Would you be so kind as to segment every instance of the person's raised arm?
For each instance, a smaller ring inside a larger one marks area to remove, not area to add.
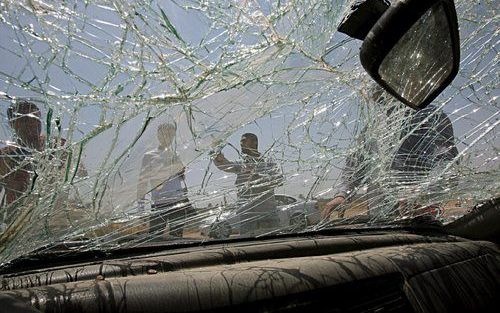
[[[220,152],[213,158],[213,161],[216,167],[221,170],[227,172],[234,173],[238,173],[242,171],[242,168],[240,164],[235,162],[232,162],[226,159],[224,155]]]
[[[362,179],[361,177],[356,177],[356,167],[360,165],[359,162],[358,153],[353,151],[347,158],[345,167],[344,167],[340,176],[341,183],[337,190],[335,195],[332,200],[327,203],[323,208],[321,214],[324,219],[328,218],[335,209],[344,203],[349,194],[354,190]],[[343,213],[338,216],[342,217]]]

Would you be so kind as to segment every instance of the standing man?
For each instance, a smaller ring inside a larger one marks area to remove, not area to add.
[[[20,101],[7,108],[7,114],[9,125],[14,132],[15,140],[16,141],[0,149],[0,183],[5,192],[3,204],[7,207],[11,205],[25,193],[30,185],[33,172],[32,156],[35,152],[43,150],[44,146],[45,138],[41,136],[41,123],[40,118],[41,114],[39,109],[35,104],[25,101]]]
[[[57,211],[63,203],[67,203],[68,194],[60,190],[54,191],[54,185],[60,176],[62,170],[66,170],[67,154],[64,150],[59,156],[52,152],[44,155],[47,145],[51,148],[58,149],[65,145],[66,140],[62,138],[48,141],[46,137],[41,134],[42,128],[40,109],[33,103],[21,100],[12,104],[7,110],[9,125],[14,133],[14,142],[10,142],[4,147],[0,149],[0,185],[3,189],[2,210],[5,230],[1,242],[5,242],[9,236],[14,236],[28,217],[33,213],[31,208],[35,201],[24,201],[26,197],[30,195],[30,190],[35,189],[35,181],[37,185],[36,191],[45,195],[49,192],[58,194],[54,204]],[[77,174],[86,175],[85,170],[81,164]]]
[[[150,217],[149,222],[149,233],[156,236],[161,235],[167,226],[169,227],[169,235],[172,237],[182,237],[184,225],[188,216],[192,213],[193,209],[187,197],[187,189],[185,186],[185,168],[175,150],[173,144],[176,132],[176,127],[171,124],[162,124],[158,127],[157,134],[159,145],[157,149],[146,153],[143,157],[137,193],[139,199],[143,199],[146,194],[151,192],[152,208],[153,212]]]
[[[236,174],[237,200],[238,207],[241,223],[240,234],[245,235],[255,235],[279,228],[279,219],[276,213],[276,203],[274,191],[275,187],[281,185],[283,178],[275,163],[266,161],[258,151],[258,139],[256,135],[252,133],[244,133],[240,140],[242,160],[235,162],[227,160],[222,153],[218,153],[214,159],[214,164],[221,170],[227,172]]]
[[[418,184],[420,179],[424,179],[435,169],[454,160],[459,155],[454,140],[454,133],[452,124],[448,117],[442,110],[430,104],[425,108],[413,114],[409,122],[403,128],[400,135],[401,144],[394,157],[390,168],[397,186],[406,186]],[[322,217],[328,218],[332,211],[338,209],[348,200],[351,200],[355,193],[355,189],[362,183],[373,179],[372,175],[367,178],[366,159],[357,152],[347,157],[346,166],[341,174],[342,184],[334,198],[323,208]],[[372,143],[367,147],[368,155],[377,153],[377,147]],[[378,197],[381,206],[390,205]],[[339,216],[343,217],[345,208],[339,210]],[[367,182],[373,186],[375,182]]]

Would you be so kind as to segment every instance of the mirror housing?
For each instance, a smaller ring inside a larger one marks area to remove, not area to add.
[[[338,27],[338,31],[348,35],[349,36],[363,41],[373,26],[390,6],[390,2],[386,0],[354,0],[351,4],[349,10],[347,11]]]
[[[426,107],[449,85],[458,73],[460,61],[460,52],[458,26],[455,8],[453,0],[400,0],[389,7],[367,34],[361,48],[360,57],[362,65],[372,78],[387,91],[403,103],[415,109],[420,109]]]

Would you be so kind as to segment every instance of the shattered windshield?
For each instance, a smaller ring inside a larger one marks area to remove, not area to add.
[[[35,251],[41,253],[53,244],[68,241],[80,241],[79,249],[115,249],[148,243],[216,240],[318,230],[345,225],[385,225],[425,214],[445,224],[458,218],[479,202],[499,195],[500,187],[499,155],[498,16],[496,1],[456,1],[461,41],[461,65],[455,81],[427,108],[418,112],[405,106],[377,87],[359,63],[360,43],[336,30],[349,5],[349,0],[287,1],[150,0],[124,1],[103,0],[69,1],[28,0],[0,2],[0,128],[1,158],[0,263],[6,263]]]

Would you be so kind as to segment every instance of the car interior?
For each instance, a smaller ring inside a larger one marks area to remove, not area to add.
[[[308,312],[348,312],[352,313],[415,312],[498,312],[500,307],[500,200],[498,196],[498,169],[471,175],[463,184],[455,183],[465,171],[448,180],[438,199],[456,199],[456,194],[473,189],[481,200],[452,217],[448,207],[442,209],[448,220],[441,220],[430,214],[393,210],[404,217],[394,215],[381,200],[376,204],[386,209],[384,219],[371,218],[368,213],[336,218],[324,215],[318,223],[306,223],[290,232],[290,224],[271,232],[247,233],[229,228],[225,233],[202,238],[192,230],[205,219],[215,218],[212,211],[239,210],[241,202],[224,199],[231,206],[205,206],[205,215],[191,216],[184,231],[192,237],[170,236],[163,242],[146,230],[141,242],[137,233],[122,235],[122,231],[133,226],[115,223],[111,234],[90,237],[108,226],[98,210],[92,211],[93,224],[88,224],[85,233],[65,224],[56,240],[41,231],[30,235],[30,230],[48,229],[41,217],[50,218],[53,211],[45,208],[37,194],[40,205],[17,208],[14,221],[29,221],[30,227],[13,223],[0,233],[0,312],[92,313],[251,312],[271,313]],[[456,8],[454,0],[421,0],[387,1],[354,1],[337,30],[349,36],[342,43],[360,40],[359,61],[368,78],[389,94],[414,112],[423,112],[455,79],[461,82],[464,78],[458,74],[462,59],[472,57],[461,53],[457,12],[467,4],[463,1]],[[208,167],[218,164],[220,178],[244,163],[230,163],[199,137],[191,155],[201,156],[199,147],[206,145]],[[170,34],[169,42],[178,42],[176,54],[190,57],[189,46],[157,2],[162,30]],[[190,1],[182,10],[195,8],[199,14],[228,16],[235,4]],[[480,154],[468,155],[465,143],[456,159],[468,157],[478,164],[498,164],[498,149],[494,147],[494,156],[487,158]],[[270,197],[279,206],[295,205],[310,199],[278,192]],[[28,14],[59,16],[55,9],[39,1],[29,1]],[[240,11],[237,20],[258,20],[267,26],[280,16],[248,15]],[[270,40],[277,40],[272,49],[285,50],[275,28],[286,27],[285,23],[266,27]],[[53,170],[64,177],[64,186],[72,185],[78,169],[71,172],[69,166]],[[436,190],[428,183],[406,192],[409,198],[419,192],[422,199]],[[34,177],[48,186],[51,204],[56,202],[57,189],[34,170]],[[126,17],[140,18],[140,24],[153,34],[146,15],[119,11]],[[162,95],[154,98],[151,107],[185,99]],[[139,213],[133,221],[145,222],[144,199],[133,200]],[[155,117],[147,114],[141,122],[140,135],[130,140],[135,143]],[[180,164],[176,182],[185,192],[188,184],[181,185],[187,165]],[[237,185],[232,180],[244,180],[243,176],[259,176],[252,172],[243,170],[226,185]],[[92,199],[92,209],[99,206],[105,192],[97,191]],[[118,202],[130,194],[136,198],[136,189],[128,190],[110,201]],[[112,145],[134,136],[127,133],[107,141]],[[169,149],[164,149],[158,155],[141,153],[155,162],[155,157],[165,157]],[[194,118],[184,125],[184,133],[194,132]],[[198,71],[189,68],[178,72],[176,77],[180,82],[185,74]],[[73,156],[79,160],[83,147],[74,144]],[[279,0],[277,12],[294,11]],[[458,122],[469,123],[465,115],[457,108]],[[319,108],[304,115],[306,119],[322,114]],[[201,79],[192,90],[176,89],[180,93],[195,92],[202,83]],[[202,191],[189,193],[191,199],[203,199]],[[307,51],[301,52],[315,62],[324,62]],[[145,36],[140,38],[145,45],[154,45],[154,41]],[[223,80],[232,84],[232,73],[224,73]],[[119,174],[117,180],[125,186],[128,178]],[[250,68],[260,61],[252,60],[241,66]],[[489,177],[472,187],[480,174]],[[494,132],[498,119],[485,127]],[[46,157],[48,165],[57,157],[54,153]],[[200,185],[204,185],[207,174],[201,171]],[[123,92],[122,88],[109,93],[110,98]],[[213,79],[211,70],[203,74],[208,81]],[[319,72],[328,67],[322,63],[314,68]],[[113,126],[111,122],[108,128],[126,129],[128,125]],[[404,209],[404,198],[393,201]],[[72,26],[62,27],[57,31],[65,34]],[[243,108],[239,115],[250,114],[250,108]],[[259,5],[260,1],[247,1],[245,5]],[[216,186],[210,195],[217,194],[222,187]],[[385,121],[391,119],[388,112],[382,112]],[[252,189],[264,188],[259,180]],[[43,123],[50,124],[51,110]],[[152,190],[157,192],[163,186],[157,183]],[[127,156],[132,149],[127,148],[120,156]],[[189,116],[192,112],[184,107],[181,111]],[[123,163],[111,161],[113,169]],[[487,144],[494,146],[497,134]],[[155,69],[148,72],[151,77],[158,74]],[[176,128],[158,130],[175,133]],[[215,99],[211,105],[224,107]],[[346,200],[346,193],[334,199]],[[452,166],[445,163],[443,174]],[[320,211],[319,200],[312,205]],[[246,83],[233,83],[246,89]],[[456,93],[467,93],[465,86]],[[210,3],[212,11],[203,11]],[[241,42],[253,42],[250,36]],[[189,203],[186,195],[180,203]],[[160,60],[164,51],[157,49]],[[59,12],[65,19],[66,9]],[[426,115],[420,124],[425,124],[428,119]],[[352,97],[353,91],[341,97]],[[370,106],[367,115],[376,110]],[[366,186],[364,194],[372,192]],[[305,184],[302,176],[298,184]],[[215,38],[227,33],[216,33]]]
[[[485,228],[500,216],[499,199],[484,204],[464,220],[459,220],[444,229],[432,225],[415,227],[386,227],[365,229],[349,227],[311,234],[307,233],[255,239],[234,239],[224,242],[180,246],[163,252],[161,246],[144,246],[108,255],[90,251],[69,257],[60,246],[44,257],[55,262],[32,259],[21,260],[15,267],[25,270],[2,274],[2,307],[25,308],[29,304],[43,312],[332,312],[495,312],[499,304],[500,257],[498,251],[499,227],[493,232],[482,232],[477,238],[467,239],[466,235],[476,228]],[[61,257],[53,258],[59,253]]]

